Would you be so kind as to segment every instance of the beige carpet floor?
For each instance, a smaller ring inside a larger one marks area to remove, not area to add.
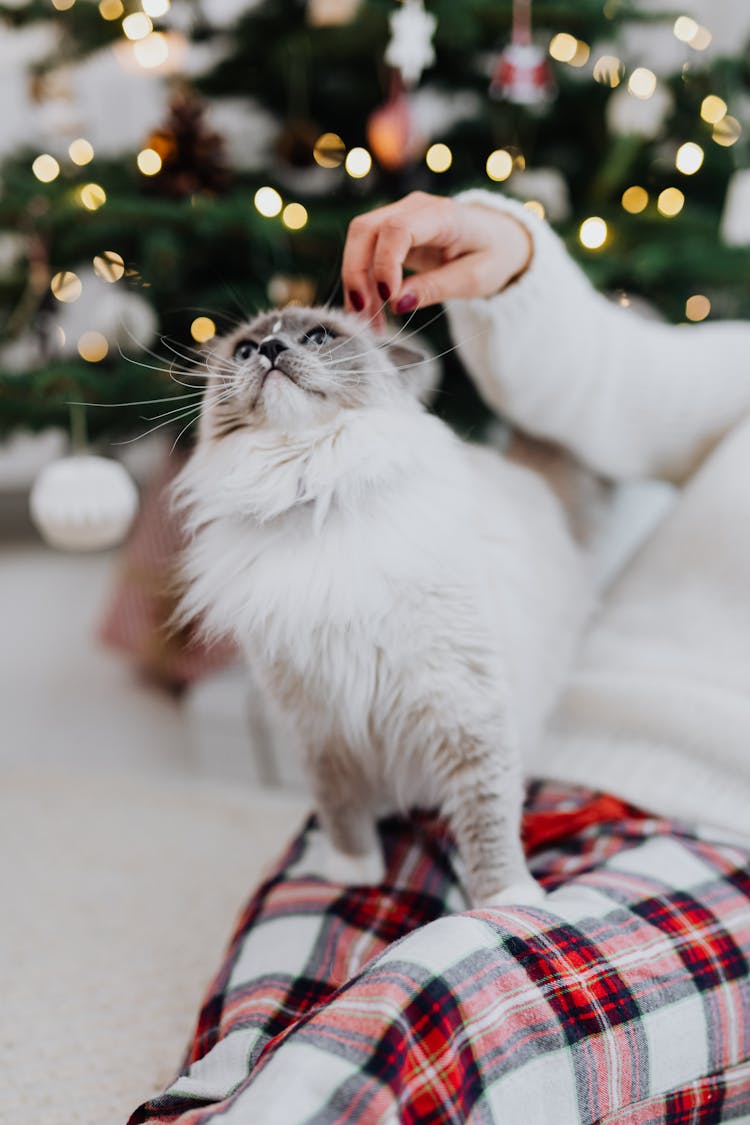
[[[48,1125],[123,1125],[136,1105],[168,1083],[180,1060],[200,1002],[245,898],[303,819],[305,801],[269,793],[246,794],[193,781],[79,773],[45,768],[6,767],[2,771],[0,806],[0,1049],[3,1059],[3,1094],[0,1104],[0,1122]]]

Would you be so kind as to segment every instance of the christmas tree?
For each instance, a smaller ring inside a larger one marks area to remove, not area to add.
[[[750,78],[743,47],[750,20],[740,15],[730,42],[717,43],[698,17],[620,0],[582,0],[567,6],[548,0],[387,0],[266,0],[237,5],[161,0],[17,0],[0,8],[7,43],[43,31],[46,46],[27,66],[27,90],[44,124],[45,147],[20,141],[3,162],[0,210],[0,432],[67,423],[70,402],[103,404],[87,408],[88,434],[114,440],[164,425],[178,433],[194,416],[182,408],[200,401],[188,372],[201,362],[199,344],[262,306],[337,299],[337,273],[350,217],[416,189],[450,195],[470,186],[496,187],[524,199],[558,229],[598,286],[621,294],[623,304],[642,297],[672,321],[750,315],[750,238],[742,124]],[[478,407],[451,353],[439,407],[465,428],[475,423]],[[120,137],[120,119],[147,82],[154,114],[138,138]],[[449,347],[443,324],[427,309],[413,323],[426,324],[440,353]],[[75,101],[76,78],[87,66],[102,96]],[[113,76],[130,91],[102,116]],[[193,394],[149,409],[142,402]],[[97,120],[94,144],[87,121]]]

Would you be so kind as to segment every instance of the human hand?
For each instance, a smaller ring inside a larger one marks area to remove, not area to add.
[[[511,215],[480,203],[468,203],[415,191],[399,201],[356,217],[350,224],[343,256],[342,273],[346,308],[370,316],[375,327],[384,326],[384,304],[389,303],[393,313],[401,314],[453,298],[487,297],[499,291],[526,269],[533,253],[532,240],[525,227]],[[404,269],[414,272],[404,279]]]

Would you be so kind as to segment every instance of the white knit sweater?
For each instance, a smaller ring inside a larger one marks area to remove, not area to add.
[[[605,789],[657,814],[686,818],[750,835],[750,324],[729,322],[679,327],[648,321],[614,305],[595,292],[549,227],[517,204],[490,193],[471,192],[462,197],[513,212],[526,226],[535,242],[533,262],[521,280],[491,299],[453,302],[447,307],[454,338],[484,400],[529,433],[561,443],[599,473],[618,480],[656,476],[680,485],[679,502],[609,590],[584,643],[574,672],[534,766],[537,774]]]

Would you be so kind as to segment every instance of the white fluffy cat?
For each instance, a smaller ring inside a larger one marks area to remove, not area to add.
[[[523,757],[533,746],[562,682],[589,603],[587,569],[560,502],[541,477],[492,451],[463,442],[419,402],[415,362],[394,366],[395,350],[381,346],[357,318],[331,310],[293,308],[260,316],[214,346],[197,447],[177,484],[178,501],[185,509],[191,539],[185,557],[185,617],[203,615],[209,631],[233,634],[301,731],[320,821],[332,845],[329,873],[349,882],[378,881],[383,875],[374,818],[384,808],[439,807],[448,817],[465,867],[467,888],[474,905],[536,900],[541,893],[527,870],[520,838]]]

